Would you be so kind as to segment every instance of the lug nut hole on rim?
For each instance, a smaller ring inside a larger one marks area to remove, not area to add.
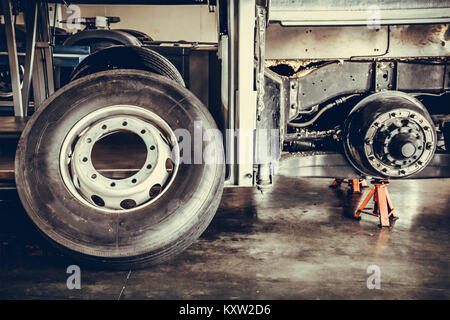
[[[153,186],[152,187],[149,191],[149,195],[151,199],[154,198],[160,194],[162,190],[162,186],[158,184],[157,184]]]
[[[167,172],[170,173],[173,171],[174,165],[171,159],[169,158],[167,158],[165,163],[165,167]]]
[[[120,206],[124,209],[131,209],[135,207],[136,207],[136,202],[134,200],[130,199],[127,199],[123,200],[120,204]]]
[[[91,198],[94,203],[98,206],[100,207],[104,207],[105,205],[105,204],[104,200],[100,197],[96,195],[92,195]]]

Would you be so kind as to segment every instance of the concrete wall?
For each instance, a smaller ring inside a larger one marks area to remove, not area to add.
[[[112,29],[135,29],[147,33],[156,40],[160,40],[175,41],[179,40],[211,42],[217,42],[217,26],[216,13],[210,13],[207,6],[201,5],[168,6],[164,5],[154,6],[132,5],[80,5],[81,13],[81,17],[108,16],[116,16],[121,18],[121,22],[111,26]],[[65,19],[70,15],[66,11],[66,7],[64,6],[62,12],[63,19]]]

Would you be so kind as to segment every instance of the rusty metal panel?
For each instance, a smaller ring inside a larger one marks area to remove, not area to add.
[[[379,91],[384,90],[393,89],[394,86],[395,76],[394,70],[395,64],[394,62],[377,62],[375,65],[375,91]]]
[[[383,26],[378,29],[357,26],[335,27],[284,27],[278,24],[270,24],[267,30],[266,47],[266,59],[347,59],[379,57],[391,58],[426,57],[450,56],[450,33],[448,24],[415,25]]]
[[[370,90],[372,86],[372,63],[368,62],[357,62],[353,63],[335,63],[317,69],[309,74],[305,77],[299,79],[299,103],[301,103],[300,109],[306,109],[317,104],[323,103],[329,99],[340,95],[347,94],[366,92]]]
[[[430,64],[408,63],[399,62],[397,65],[397,72],[398,76],[397,81],[397,90],[408,91],[420,88],[424,90],[441,90],[443,89],[445,73],[445,64]]]

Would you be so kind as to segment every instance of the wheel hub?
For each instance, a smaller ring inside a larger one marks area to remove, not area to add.
[[[412,157],[418,151],[418,147],[415,142],[409,134],[396,134],[387,147],[387,154],[394,158],[396,160],[404,160]]]
[[[406,109],[396,109],[379,115],[371,124],[364,138],[365,143],[364,148],[365,155],[373,167],[387,176],[403,176],[412,174],[422,168],[423,164],[428,162],[429,157],[433,155],[432,145],[435,143],[432,131],[423,115],[412,110]]]

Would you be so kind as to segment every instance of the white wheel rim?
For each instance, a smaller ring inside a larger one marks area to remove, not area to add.
[[[78,200],[95,209],[107,212],[120,212],[137,210],[149,205],[155,201],[167,191],[177,173],[179,164],[179,150],[175,134],[167,123],[153,112],[140,107],[128,105],[117,105],[103,108],[91,113],[78,121],[65,137],[60,154],[60,168],[63,180],[67,188]],[[91,158],[92,150],[96,142],[111,134],[122,131],[131,132],[140,137],[146,146],[147,152],[145,163],[138,171],[131,176],[124,179],[112,179],[105,176],[95,169]]]

